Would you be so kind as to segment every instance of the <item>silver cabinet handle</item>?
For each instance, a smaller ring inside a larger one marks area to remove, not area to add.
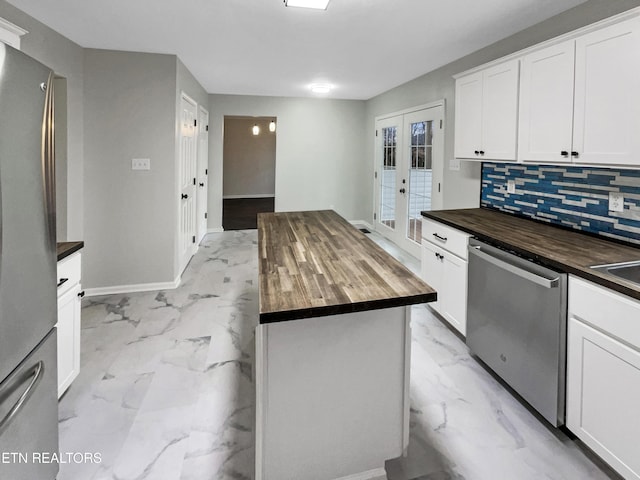
[[[475,255],[492,264],[509,272],[543,287],[546,288],[555,288],[559,286],[559,277],[552,279],[545,278],[506,262],[482,251],[479,246],[469,246],[468,250],[470,254]]]
[[[44,369],[44,365],[42,361],[40,361],[30,369],[22,373],[19,377],[9,384],[4,387],[0,393],[0,401],[7,397],[11,393],[19,386],[23,384],[28,378],[33,377],[27,388],[22,394],[14,405],[0,422],[0,434],[1,434],[32,394],[37,384],[41,378],[42,373]]]

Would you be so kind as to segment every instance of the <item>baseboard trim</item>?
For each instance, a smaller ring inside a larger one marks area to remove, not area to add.
[[[334,480],[364,480],[385,479],[387,478],[386,474],[386,470],[383,468],[379,468],[371,470],[354,474],[336,479]]]
[[[224,232],[224,228],[222,227],[216,227],[212,228],[209,228],[207,231],[207,233],[222,233]]]
[[[164,282],[140,284],[122,285],[108,287],[88,288],[84,290],[87,297],[106,295],[141,292],[165,290],[171,290],[177,288],[181,282],[181,275],[172,282]]]
[[[222,198],[224,199],[245,199],[266,198],[275,198],[275,194],[249,194],[245,195],[224,195]]]
[[[353,225],[361,225],[372,231],[374,230],[373,226],[368,222],[363,220],[352,220],[348,222],[352,224]]]

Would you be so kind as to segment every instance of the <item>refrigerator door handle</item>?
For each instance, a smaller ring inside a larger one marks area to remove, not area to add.
[[[45,95],[45,105],[43,121],[42,148],[42,158],[43,184],[45,200],[45,210],[49,236],[49,241],[55,252],[56,240],[56,206],[55,202],[56,198],[55,183],[55,147],[54,124],[54,110],[53,83],[54,75],[51,71],[46,84]]]
[[[18,376],[14,381],[8,382],[8,384],[0,390],[0,401],[8,396],[27,380],[32,377],[33,377],[31,381],[26,389],[19,398],[14,405],[0,421],[0,434],[2,433],[33,393],[37,385],[41,378],[44,367],[43,362],[41,360],[30,369]]]

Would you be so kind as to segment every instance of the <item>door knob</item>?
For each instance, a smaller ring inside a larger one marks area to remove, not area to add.
[[[181,194],[181,199],[186,199],[188,198],[188,194],[183,194],[185,193]]]

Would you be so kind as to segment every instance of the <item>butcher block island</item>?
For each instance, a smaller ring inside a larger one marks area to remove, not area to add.
[[[410,305],[435,301],[436,292],[333,210],[258,214],[260,323],[256,330],[256,480],[359,480],[385,478],[384,461],[402,455],[408,445],[409,421]]]

